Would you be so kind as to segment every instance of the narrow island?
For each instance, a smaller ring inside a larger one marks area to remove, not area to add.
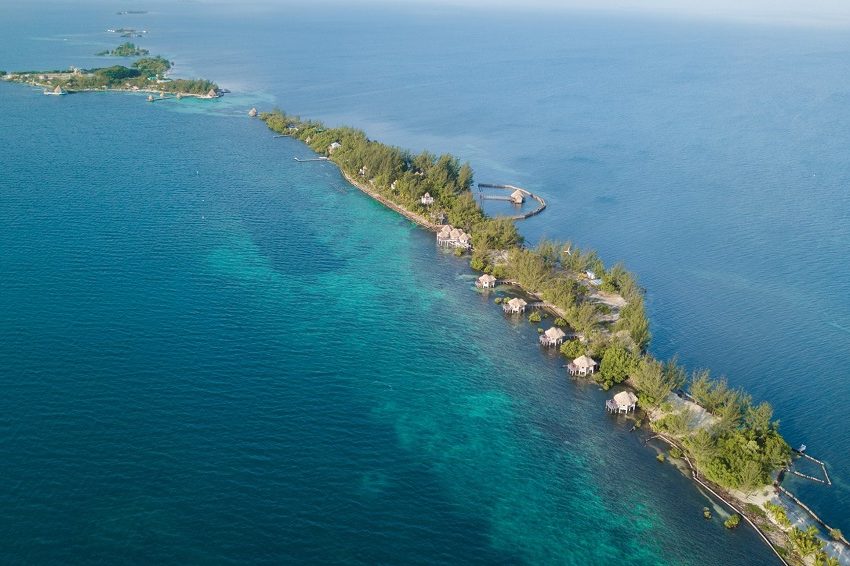
[[[424,228],[436,232],[437,243],[453,249],[456,256],[468,256],[471,268],[483,273],[476,285],[487,293],[499,283],[509,296],[496,296],[507,316],[526,316],[537,328],[542,348],[555,349],[564,357],[570,375],[594,380],[605,390],[615,387],[622,390],[606,403],[606,409],[618,415],[639,409],[632,431],[646,425],[652,435],[645,441],[662,440],[670,449],[657,455],[661,463],[668,458],[733,511],[723,525],[732,530],[743,520],[750,524],[784,564],[839,564],[835,557],[827,553],[825,543],[850,545],[839,530],[831,528],[803,505],[827,534],[812,526],[805,530],[793,526],[779,500],[780,494],[802,504],[780,485],[795,457],[810,458],[802,448],[793,451],[781,435],[769,402],[756,403],[744,390],[731,388],[725,378],[713,378],[708,370],[688,371],[675,359],[660,361],[648,352],[651,336],[644,306],[644,291],[620,262],[607,268],[594,250],[582,250],[570,242],[543,240],[533,248],[525,245],[511,217],[489,217],[480,209],[472,193],[473,173],[471,166],[450,155],[416,154],[369,139],[363,131],[346,127],[330,128],[319,122],[288,115],[279,110],[261,113],[252,108],[249,116],[258,116],[274,133],[303,141],[325,161],[332,161],[355,187]]]
[[[130,42],[126,42],[111,50],[106,50],[96,53],[97,56],[135,57],[140,57],[149,55],[149,50],[141,48]]]
[[[73,67],[68,70],[2,72],[0,76],[5,80],[41,87],[45,94],[61,95],[78,92],[97,91],[122,91],[151,93],[149,100],[154,101],[153,94],[159,94],[161,98],[168,94],[175,97],[216,98],[221,97],[224,92],[216,83],[202,79],[174,79],[167,76],[173,65],[171,61],[160,56],[140,58],[129,67],[121,65],[90,69],[81,69]]]

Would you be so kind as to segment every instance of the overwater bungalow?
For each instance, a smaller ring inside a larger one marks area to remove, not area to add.
[[[437,241],[438,245],[443,246],[450,246],[452,226],[448,225],[444,225],[438,233],[437,236]]]
[[[613,413],[626,413],[634,411],[638,400],[634,393],[630,391],[623,391],[616,394],[613,398],[606,401],[606,411]]]
[[[568,364],[568,369],[571,375],[585,376],[594,373],[598,365],[596,361],[586,355],[582,355]]]
[[[521,204],[525,201],[525,196],[522,191],[516,189],[510,196],[511,201],[516,204]]]
[[[248,115],[248,116],[253,118],[258,116],[258,110],[254,107],[253,107],[249,110]]]
[[[540,340],[541,344],[548,347],[559,346],[565,340],[566,334],[561,328],[555,327],[553,326],[540,335]]]
[[[522,313],[526,310],[527,303],[525,300],[518,298],[513,298],[503,304],[503,309],[505,313],[513,314]]]
[[[421,197],[420,201],[422,205],[429,206],[433,204],[434,202],[434,198],[430,195],[431,194],[427,192]]]
[[[50,95],[67,95],[66,91],[64,91],[60,85],[58,85],[52,90],[45,89],[43,94]]]
[[[147,100],[149,102],[154,102],[155,99],[154,98],[152,94],[150,95],[148,95]]]
[[[214,89],[210,89],[207,94],[206,97],[209,98],[215,98],[219,97],[219,96],[218,92]]]
[[[458,237],[456,247],[464,249],[471,249],[471,237],[465,232],[461,231],[460,235]]]
[[[476,286],[483,289],[494,288],[496,284],[497,278],[489,274],[485,274],[480,276],[476,282]]]

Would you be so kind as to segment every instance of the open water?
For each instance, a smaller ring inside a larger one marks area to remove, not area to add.
[[[208,77],[237,92],[220,100],[145,103],[142,96],[102,93],[49,98],[23,86],[0,84],[0,376],[4,392],[0,405],[0,547],[11,562],[234,562],[411,563],[431,562],[703,564],[772,563],[769,552],[747,528],[729,532],[700,513],[711,502],[669,464],[660,465],[627,423],[604,415],[602,391],[568,380],[557,358],[540,353],[532,325],[509,319],[472,289],[472,275],[462,262],[437,250],[431,237],[350,187],[330,164],[293,162],[308,151],[245,117],[246,108],[279,106],[302,115],[363,127],[374,137],[411,148],[453,152],[472,162],[480,181],[519,183],[545,196],[551,208],[521,226],[528,239],[559,236],[599,250],[607,261],[624,260],[647,287],[657,354],[712,369],[774,404],[786,435],[828,462],[837,485],[829,488],[790,483],[826,519],[849,531],[848,445],[842,400],[850,393],[843,364],[850,353],[850,282],[845,261],[850,214],[846,75],[850,34],[839,30],[767,27],[579,14],[488,14],[464,10],[330,5],[220,6],[213,4],[150,4],[148,15],[116,16],[123,4],[10,3],[0,19],[0,70],[102,65],[92,54],[120,41],[105,28],[136,27],[151,32],[140,44],[177,61],[176,75]]]

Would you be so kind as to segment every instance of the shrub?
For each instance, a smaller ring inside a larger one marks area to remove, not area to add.
[[[585,346],[578,340],[566,340],[560,347],[560,351],[563,355],[571,360],[581,356],[585,353]]]
[[[841,540],[843,536],[841,531],[840,530],[836,528],[832,528],[829,532],[830,537],[834,540],[837,541]]]
[[[541,322],[541,315],[539,311],[535,311],[530,314],[528,318],[529,322],[533,323],[537,323]]]
[[[712,514],[710,508],[708,507],[704,507],[703,510],[703,515],[705,519],[710,519],[712,518]]]
[[[724,526],[728,529],[733,529],[737,527],[740,523],[740,517],[738,514],[734,514],[727,518],[724,522]]]
[[[537,333],[539,334],[543,334],[544,331],[542,327],[538,327],[537,329]]]
[[[563,328],[568,326],[568,324],[566,320],[560,317],[559,317],[554,320],[553,324],[558,327]]]
[[[665,457],[664,453],[658,453],[656,457],[657,461],[662,463],[665,461]]]
[[[682,451],[678,448],[674,446],[669,451],[669,456],[673,458],[680,459],[684,456],[683,455]]]
[[[496,304],[500,304],[503,302],[503,298],[501,297],[496,297],[494,300],[494,301]]]
[[[766,510],[781,527],[786,528],[790,527],[791,523],[783,507],[779,505],[770,502],[766,502],[764,505]]]

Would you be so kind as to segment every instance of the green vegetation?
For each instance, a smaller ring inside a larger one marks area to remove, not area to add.
[[[823,545],[818,536],[819,530],[815,527],[811,526],[804,530],[794,527],[789,533],[789,538],[794,548],[801,556],[806,557],[822,553]]]
[[[542,317],[539,311],[535,311],[530,314],[528,318],[529,322],[533,323],[537,323],[541,322]]]
[[[665,460],[666,459],[664,453],[658,453],[656,457],[657,461],[663,463]]]
[[[156,78],[162,78],[172,68],[172,63],[166,59],[160,56],[148,57],[140,59],[134,62],[132,66],[145,76]]]
[[[709,507],[704,507],[703,510],[703,517],[706,519],[711,519],[712,515],[711,511]]]
[[[841,529],[834,528],[830,529],[829,534],[832,539],[836,541],[840,541],[843,537],[843,533],[839,530]]]
[[[633,276],[619,263],[608,269],[595,251],[581,250],[570,242],[543,240],[533,247],[526,247],[513,222],[506,218],[489,218],[483,213],[470,192],[473,176],[470,166],[449,155],[418,154],[370,140],[363,131],[346,127],[330,128],[320,122],[307,120],[277,110],[259,115],[272,131],[301,140],[319,154],[329,157],[351,179],[397,205],[421,215],[438,224],[449,223],[470,233],[473,245],[470,266],[516,284],[544,300],[558,310],[557,326],[569,326],[580,338],[563,343],[559,351],[570,360],[587,353],[602,362],[594,378],[605,388],[627,381],[636,389],[640,405],[646,409],[664,407],[667,414],[657,425],[679,440],[696,467],[706,478],[725,488],[751,489],[769,483],[771,473],[789,459],[790,449],[778,433],[778,422],[772,421],[772,409],[765,403],[754,406],[750,397],[739,390],[731,390],[725,380],[712,380],[707,372],[697,372],[691,380],[691,394],[716,418],[712,425],[697,428],[689,413],[676,413],[666,403],[671,393],[686,385],[687,371],[674,359],[663,363],[646,354],[651,337],[644,305],[644,293]],[[422,206],[420,198],[427,192],[435,199],[431,206]],[[530,322],[540,322],[541,314],[536,312],[529,316]],[[587,271],[591,271],[602,283],[590,281]],[[612,301],[606,293],[619,295],[623,301]]]
[[[111,50],[105,50],[95,54],[98,56],[108,56],[131,57],[147,56],[150,52],[146,49],[140,48],[130,42],[126,42]]]
[[[814,566],[841,566],[838,558],[827,555],[825,552],[821,551],[815,555],[814,562]]]
[[[739,514],[734,514],[727,518],[724,522],[724,526],[728,529],[733,529],[738,527],[740,523],[741,518]]]
[[[783,528],[790,528],[791,523],[784,508],[780,505],[769,502],[765,502],[764,506],[767,511],[774,520]]]

